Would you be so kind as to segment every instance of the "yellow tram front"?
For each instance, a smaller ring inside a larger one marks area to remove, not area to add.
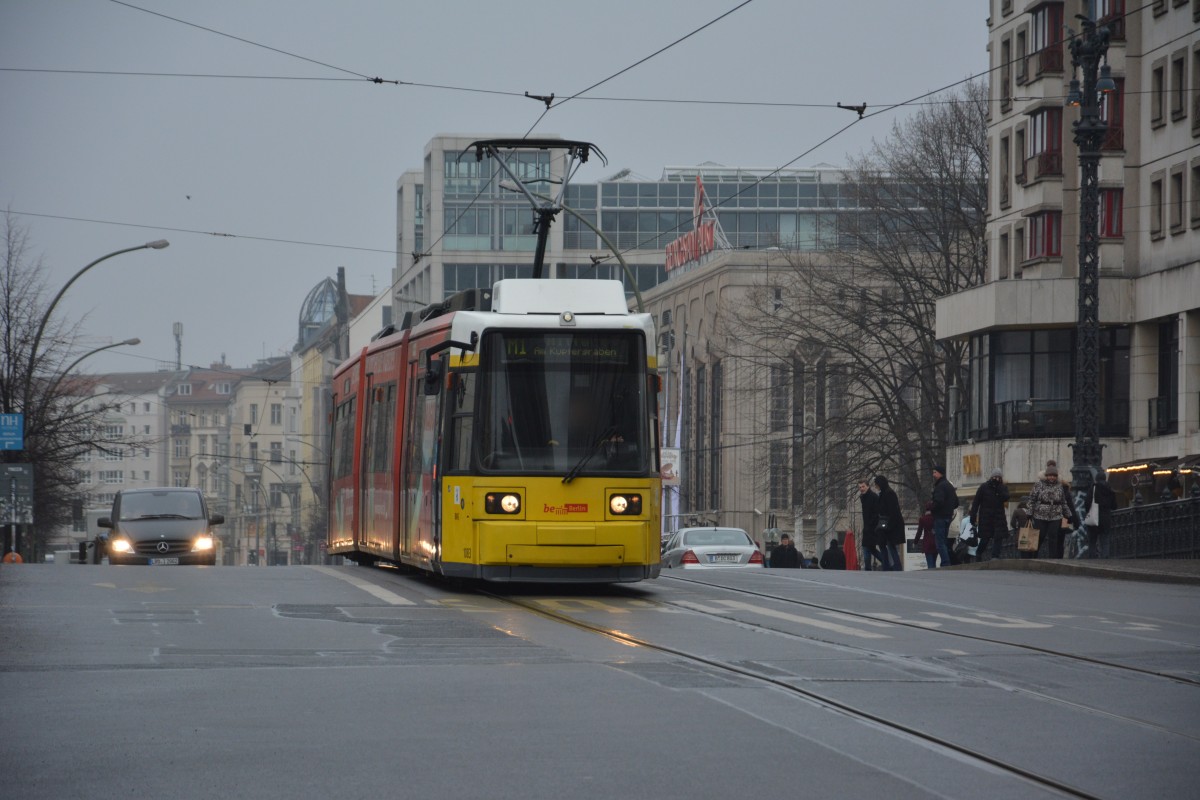
[[[499,581],[624,582],[658,577],[659,569],[660,486],[656,427],[657,381],[646,345],[654,340],[648,315],[631,315],[622,308],[619,315],[505,315],[463,313],[455,316],[453,339],[468,335],[476,341],[475,349],[450,358],[443,402],[446,436],[441,461],[439,570],[447,575]]]

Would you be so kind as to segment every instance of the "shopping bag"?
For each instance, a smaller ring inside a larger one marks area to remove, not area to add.
[[[1040,541],[1040,530],[1036,527],[1032,525],[1020,528],[1018,536],[1018,550],[1022,552],[1037,552]]]
[[[1099,525],[1099,514],[1100,510],[1098,504],[1094,500],[1090,506],[1084,521],[1084,525],[1094,527]]]

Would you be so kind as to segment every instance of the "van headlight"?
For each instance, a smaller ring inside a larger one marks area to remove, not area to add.
[[[214,545],[212,536],[208,535],[201,535],[195,541],[193,547],[193,551],[209,551],[213,549]]]
[[[120,553],[130,553],[134,552],[133,546],[131,544],[128,539],[118,538],[110,541],[108,546],[113,552]]]

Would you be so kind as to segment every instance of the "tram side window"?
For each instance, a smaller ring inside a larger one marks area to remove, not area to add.
[[[365,464],[369,472],[378,473],[390,473],[394,446],[394,437],[396,409],[396,383],[390,383],[373,389],[371,395],[372,399],[366,443]]]
[[[447,410],[450,416],[450,442],[448,450],[451,460],[447,470],[462,471],[469,471],[471,452],[474,415],[476,375],[472,373],[460,372],[455,374],[455,383],[447,398]]]
[[[334,420],[332,462],[334,479],[343,478],[351,474],[353,465],[354,443],[353,439],[354,435],[356,413],[355,406],[355,398],[351,398],[338,406],[335,411]]]

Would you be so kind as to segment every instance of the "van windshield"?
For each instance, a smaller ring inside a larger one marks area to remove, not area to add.
[[[150,518],[174,518],[203,519],[203,509],[199,493],[189,491],[161,492],[140,492],[121,496],[120,505],[120,520],[125,521]]]

